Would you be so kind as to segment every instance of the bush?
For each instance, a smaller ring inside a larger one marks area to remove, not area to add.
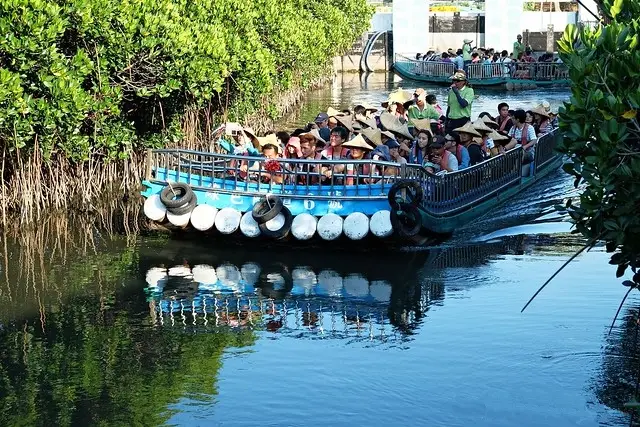
[[[622,276],[627,268],[631,267],[635,273],[634,282],[640,285],[640,274],[636,274],[640,261],[640,160],[640,126],[637,115],[640,104],[640,49],[638,45],[640,34],[640,3],[620,0],[602,0],[601,5],[609,24],[592,29],[568,26],[562,38],[558,43],[561,58],[568,66],[572,83],[572,96],[560,111],[560,126],[564,131],[565,139],[559,150],[571,157],[564,169],[576,177],[575,186],[584,185],[578,206],[568,203],[566,207],[578,230],[592,242],[605,241],[608,252],[614,252],[610,262],[618,266],[618,277]]]
[[[234,104],[260,101],[294,86],[305,85],[325,72],[332,57],[345,51],[367,28],[372,11],[365,0],[340,0],[330,3],[319,0],[203,0],[196,2],[168,0],[142,0],[134,2],[110,0],[0,0],[0,128],[0,142],[11,151],[40,149],[47,159],[56,152],[74,161],[82,161],[97,154],[107,159],[124,158],[133,150],[160,145],[179,137],[179,120],[187,109],[209,106],[222,114]]]

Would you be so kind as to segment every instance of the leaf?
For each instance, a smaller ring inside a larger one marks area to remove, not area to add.
[[[628,266],[626,264],[623,264],[619,265],[616,271],[616,277],[619,278],[623,276]]]
[[[615,0],[613,5],[612,5],[610,9],[610,13],[611,17],[615,19],[616,17],[622,10],[623,5],[625,0]]]
[[[636,117],[637,113],[636,110],[629,110],[624,113],[623,113],[622,117],[625,119],[630,120]]]
[[[633,281],[627,280],[622,282],[622,285],[626,287],[635,287],[637,286]]]

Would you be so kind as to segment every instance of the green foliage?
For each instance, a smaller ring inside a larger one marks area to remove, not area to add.
[[[365,0],[340,0],[333,2],[318,0],[203,0],[198,2],[167,0],[118,1],[114,0],[0,0],[0,120],[0,142],[11,150],[39,148],[48,157],[55,152],[81,162],[96,154],[112,159],[123,157],[132,150],[153,145],[162,145],[176,138],[181,117],[187,109],[211,106],[221,113],[236,103],[250,103],[253,107],[296,85],[303,86],[326,71],[331,57],[344,51],[366,30],[372,11]]]
[[[578,206],[567,201],[567,209],[579,232],[593,241],[605,241],[608,252],[614,252],[610,262],[618,266],[618,278],[631,266],[634,272],[640,264],[640,164],[640,126],[637,113],[640,108],[640,45],[640,3],[621,0],[603,0],[600,5],[611,23],[591,29],[569,25],[558,43],[561,57],[569,69],[572,86],[572,96],[560,111],[560,126],[564,131],[564,140],[559,149],[570,156],[571,162],[565,165],[565,170],[576,177],[575,186],[584,186]],[[640,285],[640,274],[636,274],[633,280]]]

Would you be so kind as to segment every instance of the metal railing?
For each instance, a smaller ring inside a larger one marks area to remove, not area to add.
[[[568,79],[568,68],[563,64],[555,63],[537,62],[527,63],[519,62],[514,64],[512,70],[512,78],[518,80],[518,79],[540,81],[546,81],[563,80]]]
[[[395,58],[395,63],[400,63],[407,72],[417,75],[435,77],[448,78],[455,73],[455,64],[447,62],[427,61],[411,59],[398,53]]]
[[[511,68],[508,63],[499,63],[485,62],[481,63],[469,64],[467,67],[467,75],[469,79],[473,79],[480,80],[484,79],[507,78],[511,76]]]
[[[275,194],[304,195],[306,199],[333,200],[340,199],[384,199],[391,185],[401,178],[401,164],[369,160],[332,160],[268,159],[260,157],[221,154],[175,149],[148,150],[147,180],[165,184],[169,182],[182,182],[201,190],[214,190],[218,193],[260,196],[266,193]]]
[[[536,143],[534,159],[535,165],[535,173],[536,173],[546,167],[558,157],[558,153],[555,151],[559,139],[563,137],[558,130],[554,130],[554,131],[539,138],[538,142]]]

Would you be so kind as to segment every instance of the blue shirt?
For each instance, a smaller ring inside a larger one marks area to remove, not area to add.
[[[467,148],[463,146],[461,146],[459,164],[459,169],[469,168],[470,164],[470,156]]]

